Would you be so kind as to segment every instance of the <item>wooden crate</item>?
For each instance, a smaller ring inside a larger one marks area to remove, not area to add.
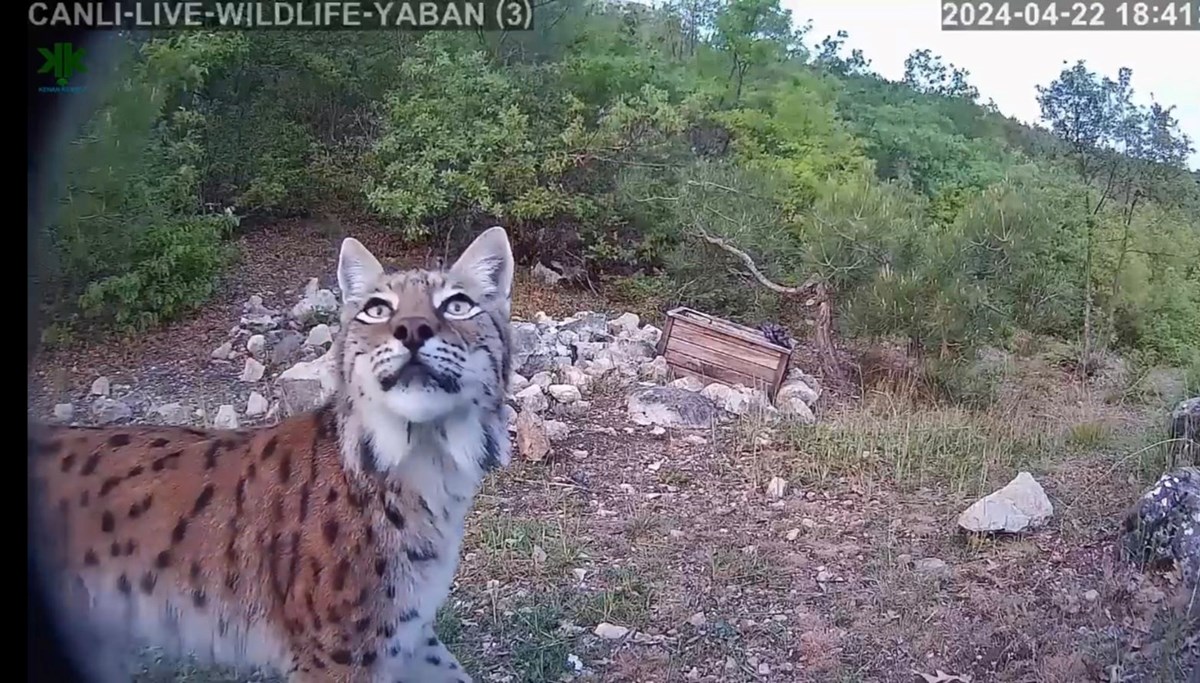
[[[730,386],[739,384],[765,391],[772,401],[786,376],[793,350],[772,344],[757,330],[711,316],[689,308],[681,307],[668,312],[665,329],[658,346],[658,353],[666,358],[668,364],[677,376],[694,376],[709,382],[719,382]]]

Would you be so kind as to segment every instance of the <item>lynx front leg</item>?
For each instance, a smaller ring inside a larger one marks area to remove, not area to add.
[[[473,683],[473,678],[465,672],[457,659],[435,634],[431,624],[427,624],[423,630],[423,639],[407,662],[398,683]]]
[[[122,637],[105,634],[101,629],[89,624],[81,627],[75,627],[76,633],[66,640],[72,649],[71,655],[85,672],[88,680],[98,683],[125,683],[133,679],[132,656],[129,641]]]
[[[98,683],[125,683],[133,679],[132,643],[127,630],[129,622],[128,602],[123,597],[113,600],[112,596],[95,596],[81,576],[66,582],[67,589],[51,600],[50,604],[69,654],[88,680]],[[98,602],[107,608],[107,613],[93,607]]]

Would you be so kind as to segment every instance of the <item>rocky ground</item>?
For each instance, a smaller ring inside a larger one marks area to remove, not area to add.
[[[1178,570],[1143,570],[1120,556],[1122,515],[1161,472],[1161,406],[1143,404],[1105,386],[1078,384],[1039,358],[1007,359],[1013,384],[994,408],[981,413],[917,404],[885,390],[836,399],[802,368],[793,368],[786,391],[772,406],[760,394],[672,378],[654,350],[660,319],[608,310],[603,300],[547,286],[521,274],[515,299],[517,378],[512,389],[512,432],[521,457],[486,483],[471,520],[459,579],[438,629],[480,681],[1008,681],[1185,681],[1197,674],[1197,612]],[[128,420],[255,425],[309,405],[328,392],[325,351],[335,330],[334,266],[340,234],[288,225],[242,239],[243,262],[214,302],[188,320],[135,340],[107,340],[42,355],[30,376],[30,416],[88,423]],[[986,510],[971,503],[1015,479],[1017,507],[1030,513],[1020,533],[964,534],[962,526],[990,525]],[[173,662],[147,663],[146,681],[245,680]],[[386,261],[418,263],[431,255],[408,252],[386,234],[354,234]]]

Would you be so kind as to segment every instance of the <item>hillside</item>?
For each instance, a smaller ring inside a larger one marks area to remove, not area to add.
[[[439,264],[492,224],[507,228],[519,266],[513,313],[522,324],[556,332],[577,311],[622,315],[661,328],[665,311],[682,304],[753,326],[780,325],[796,342],[793,370],[816,387],[807,418],[729,409],[709,428],[640,424],[628,407],[639,380],[670,383],[634,364],[580,382],[580,401],[512,398],[513,409],[554,423],[548,452],[490,477],[471,517],[461,573],[438,633],[484,681],[911,681],[972,682],[1177,681],[1200,670],[1195,605],[1179,601],[1181,572],[1136,566],[1120,555],[1122,513],[1176,461],[1163,425],[1173,405],[1200,392],[1200,174],[1184,166],[1194,144],[1179,129],[1169,104],[1133,105],[1136,73],[1101,74],[1078,62],[1038,89],[1042,125],[1023,126],[981,101],[969,74],[923,49],[911,54],[903,82],[886,82],[839,36],[814,36],[774,0],[688,0],[660,6],[551,0],[531,33],[250,32],[110,35],[120,59],[86,75],[99,105],[65,151],[63,178],[29,278],[43,343],[30,372],[30,416],[71,422],[268,423],[280,415],[280,372],[319,355],[330,341],[289,313],[301,298],[333,285],[338,241],[349,234],[395,266]],[[980,540],[956,531],[958,513],[1026,471],[1044,487],[1055,514],[1033,533]],[[167,662],[147,664],[146,683],[243,680],[247,677]],[[256,342],[243,316],[267,318]]]
[[[978,345],[1010,343],[1020,333],[1049,334],[1078,345],[1085,371],[1094,351],[1117,350],[1148,364],[1196,365],[1200,324],[1200,187],[1183,163],[1193,143],[1179,131],[1168,105],[1130,105],[1134,74],[1097,74],[1076,63],[1041,89],[1044,128],[1030,130],[980,103],[969,74],[920,49],[909,57],[904,83],[882,81],[840,35],[818,41],[773,1],[739,0],[650,8],[606,3],[549,3],[536,32],[511,34],[197,33],[119,39],[118,79],[92,75],[101,106],[69,149],[60,203],[45,234],[35,284],[44,303],[47,343],[59,343],[104,329],[141,330],[180,317],[211,296],[215,277],[229,269],[227,241],[256,223],[297,215],[371,223],[439,253],[455,247],[475,228],[501,222],[512,232],[521,264],[543,263],[586,288],[666,306],[684,303],[756,325],[766,319],[798,324],[816,312],[762,285],[722,243],[749,254],[765,279],[782,286],[819,285],[832,309],[830,333],[842,339],[900,338],[916,353],[967,358]]]

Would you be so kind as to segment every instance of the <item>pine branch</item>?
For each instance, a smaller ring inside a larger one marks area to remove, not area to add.
[[[710,235],[701,228],[697,228],[696,236],[732,254],[741,260],[755,280],[765,287],[779,294],[792,295],[798,295],[809,291],[821,280],[815,274],[799,286],[787,286],[779,284],[771,280],[759,269],[750,255],[721,238]]]

